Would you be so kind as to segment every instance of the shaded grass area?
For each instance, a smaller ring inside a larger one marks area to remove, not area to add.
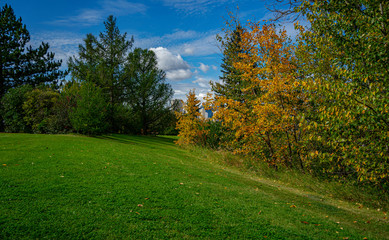
[[[174,138],[111,135],[95,138],[67,135],[0,134],[0,239],[78,239],[82,238],[105,239],[243,239],[364,239],[388,239],[389,233],[388,221],[384,212],[365,208],[360,208],[354,204],[333,199],[314,192],[308,192],[280,182],[241,172],[232,167],[221,165],[216,159],[219,155],[207,151],[181,149],[174,144]]]

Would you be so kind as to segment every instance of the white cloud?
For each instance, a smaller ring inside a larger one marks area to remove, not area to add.
[[[154,51],[157,57],[158,63],[158,67],[166,72],[166,75],[167,79],[175,81],[184,80],[189,78],[192,77],[193,73],[191,72],[189,64],[184,60],[183,59],[179,54],[175,55],[166,48],[160,47],[156,48],[150,48],[150,50]]]
[[[199,69],[205,73],[209,71],[210,68],[211,67],[202,63],[200,63],[200,65]]]
[[[215,72],[218,68],[218,67],[214,65],[212,65],[212,68]]]
[[[73,25],[90,26],[100,24],[108,15],[123,16],[138,13],[144,13],[147,9],[146,5],[139,3],[133,3],[126,0],[104,0],[99,2],[97,8],[86,9],[80,10],[78,14],[74,16],[67,17],[63,17],[57,20],[49,23],[56,25],[62,25],[75,26]]]
[[[83,36],[77,34],[66,32],[44,32],[37,34],[31,34],[31,40],[29,43],[34,49],[40,46],[42,42],[48,42],[50,47],[49,52],[55,53],[55,60],[62,60],[62,67],[67,69],[67,61],[70,57],[78,54],[78,45],[83,43]]]
[[[193,83],[197,83],[201,88],[210,88],[209,80],[206,79],[201,77],[197,77],[195,81],[193,81]]]
[[[172,7],[187,14],[200,13],[205,13],[209,11],[209,10],[222,5],[227,2],[234,2],[234,0],[162,0],[166,6]]]
[[[179,69],[177,70],[172,70],[166,71],[166,78],[170,80],[177,81],[179,81],[191,78],[192,76],[192,72],[188,69]]]
[[[211,91],[210,87],[202,87],[200,86],[196,83],[172,83],[172,86],[174,90],[175,94],[174,93],[174,98],[181,99],[185,101],[187,99],[186,95],[188,94],[190,90],[195,90],[196,96],[197,97],[201,100]]]
[[[178,52],[185,56],[204,56],[211,55],[217,53],[221,52],[220,51],[218,47],[218,43],[216,39],[216,34],[211,34],[204,37],[197,39],[196,39],[191,42],[187,42],[182,44],[175,47],[173,48]]]

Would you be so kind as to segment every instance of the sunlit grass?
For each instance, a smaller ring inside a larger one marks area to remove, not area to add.
[[[0,239],[43,239],[77,239],[82,238],[105,239],[181,239],[185,238],[228,239],[344,239],[384,239],[389,237],[388,221],[384,212],[359,206],[353,203],[337,200],[314,190],[308,191],[305,186],[294,187],[292,182],[283,183],[280,178],[276,181],[267,176],[243,173],[236,168],[223,165],[222,155],[208,150],[194,149],[181,149],[174,144],[172,138],[111,135],[99,138],[65,135],[0,134]]]

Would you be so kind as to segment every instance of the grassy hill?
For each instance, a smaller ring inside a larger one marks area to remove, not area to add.
[[[286,183],[239,171],[235,168],[220,164],[215,155],[209,151],[181,149],[175,145],[172,138],[113,135],[96,138],[67,135],[0,134],[0,239],[144,239],[316,239],[389,239],[389,222],[384,211],[380,209],[367,208],[358,203],[342,201],[311,191],[297,187],[298,178]]]

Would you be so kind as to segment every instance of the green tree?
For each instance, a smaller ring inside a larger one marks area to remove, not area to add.
[[[170,84],[166,83],[165,80],[166,75],[165,72],[157,67],[157,59],[155,53],[151,50],[136,48],[128,57],[128,63],[126,66],[126,80],[125,85],[126,99],[134,116],[136,116],[135,123],[144,135],[152,131],[161,130],[160,127],[163,123],[162,121],[170,112],[170,108],[168,108],[168,104],[174,94]]]
[[[102,89],[98,87],[92,82],[87,82],[79,84],[73,84],[68,92],[75,95],[75,104],[69,113],[69,118],[71,122],[74,129],[79,133],[90,135],[98,135],[107,132],[108,127],[107,120],[109,112],[108,111],[108,104],[105,99]]]
[[[241,35],[243,34],[244,30],[240,23],[238,19],[230,14],[230,20],[226,22],[226,27],[222,30],[224,30],[224,36],[217,35],[217,40],[220,42],[223,55],[221,67],[222,76],[219,77],[221,82],[211,82],[212,89],[216,95],[226,97],[238,101],[242,101],[242,94],[243,82],[241,78],[242,72],[237,70],[233,65],[233,63],[239,61],[239,55],[242,51],[241,40]]]
[[[300,10],[307,18],[310,23],[310,29],[302,34],[299,40],[300,45],[297,55],[300,60],[300,67],[299,72],[305,75],[305,91],[310,94],[310,98],[315,108],[306,115],[309,119],[307,123],[311,133],[309,144],[313,149],[313,156],[318,159],[317,164],[326,164],[326,171],[337,177],[357,178],[361,181],[373,183],[381,187],[388,188],[389,140],[389,110],[389,21],[389,2],[382,0],[369,0],[351,1],[328,0],[324,1],[305,1]]]
[[[26,99],[22,106],[24,111],[24,119],[27,124],[31,128],[34,133],[52,133],[52,120],[54,113],[54,107],[59,97],[59,93],[48,87],[42,87],[38,88],[26,93]]]
[[[116,19],[111,15],[104,23],[105,27],[105,31],[100,33],[98,38],[89,33],[84,40],[84,45],[79,45],[79,57],[71,57],[68,62],[70,71],[73,79],[82,82],[92,82],[102,89],[106,99],[110,103],[109,110],[109,120],[111,131],[116,131],[121,127],[115,125],[118,112],[116,110],[119,106],[123,104],[123,96],[124,66],[127,61],[127,55],[133,44],[133,37],[131,40],[127,40],[127,33],[121,34],[116,23]]]
[[[26,44],[30,41],[30,36],[28,31],[21,18],[17,19],[11,6],[5,4],[0,11],[0,100],[8,90],[23,84],[28,84],[34,87],[44,83],[57,83],[59,79],[63,78],[65,73],[59,69],[61,65],[61,61],[54,60],[54,53],[48,51],[49,47],[48,43],[43,43],[36,49],[34,49],[30,46],[26,48]],[[2,128],[3,121],[0,115],[0,131]]]
[[[29,85],[24,85],[11,89],[5,94],[1,100],[1,107],[2,105],[1,113],[3,117],[4,123],[4,128],[5,132],[10,132],[14,133],[23,132],[29,132],[30,130],[26,124],[24,120],[25,113],[22,107],[26,99],[26,94],[31,91],[32,91],[32,87]]]

